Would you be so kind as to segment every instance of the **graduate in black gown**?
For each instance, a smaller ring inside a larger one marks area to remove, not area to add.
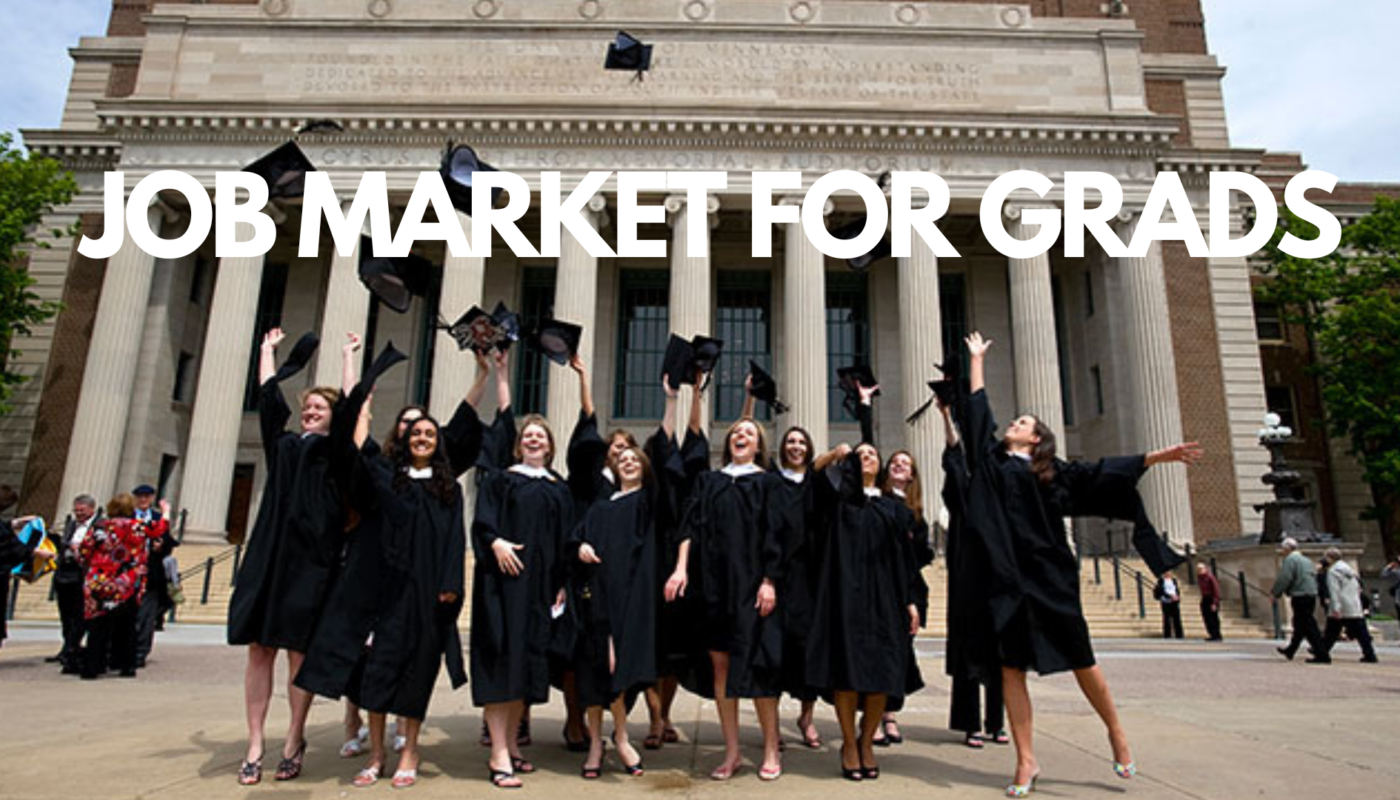
[[[567,563],[564,548],[574,520],[573,502],[567,483],[550,468],[556,453],[553,434],[544,418],[532,414],[523,420],[514,448],[515,464],[503,469],[487,469],[480,486],[472,530],[472,543],[475,555],[470,640],[470,670],[474,705],[483,708],[491,746],[489,765],[493,785],[504,788],[522,785],[516,773],[531,773],[535,767],[522,757],[516,735],[527,703],[547,703],[550,686],[548,653],[553,615],[564,610]],[[509,398],[508,371],[497,367],[498,392]]]
[[[939,406],[945,429],[945,447],[942,458],[944,477],[942,496],[946,517],[943,522],[947,573],[946,617],[947,627],[945,670],[951,680],[949,728],[964,733],[966,746],[976,749],[984,747],[984,732],[998,744],[1010,744],[1010,739],[1005,730],[1000,667],[988,595],[991,577],[986,550],[979,539],[966,533],[967,495],[970,476],[963,446],[953,419],[953,407],[942,403],[940,398]]]
[[[913,688],[912,638],[917,632],[920,620],[915,600],[917,583],[912,540],[913,516],[902,500],[885,494],[879,487],[881,460],[874,444],[866,440],[853,449],[843,444],[837,449],[838,461],[823,472],[818,480],[817,513],[828,522],[821,573],[814,600],[814,619],[807,652],[809,680],[834,702],[842,732],[841,770],[848,780],[871,780],[880,777],[873,744],[889,697],[902,697]],[[879,387],[860,386],[860,418],[869,419],[871,398]],[[863,438],[871,438],[869,424],[863,426]],[[858,732],[856,720],[857,710],[862,714]]]
[[[1166,462],[1194,463],[1202,455],[1198,443],[1184,443],[1139,456],[1104,459],[1096,463],[1059,461],[1055,456],[1055,433],[1033,415],[1020,416],[999,434],[985,389],[984,358],[992,343],[974,332],[966,339],[971,361],[970,396],[965,434],[969,472],[967,529],[987,547],[992,568],[991,607],[1002,667],[1003,692],[1017,755],[1016,775],[1007,790],[1010,796],[1027,796],[1040,770],[1033,751],[1032,708],[1025,677],[1031,669],[1043,675],[1072,670],[1082,692],[1106,725],[1116,774],[1127,779],[1137,774],[1128,743],[1102,672],[1096,664],[1080,602],[1077,561],[1067,542],[1064,517],[1134,514],[1141,530],[1145,523],[1135,485],[1146,468]]]
[[[614,429],[604,438],[600,433],[586,367],[581,358],[575,351],[567,362],[579,379],[581,404],[579,418],[572,432],[566,453],[569,485],[574,499],[576,516],[581,520],[594,505],[605,500],[618,490],[618,480],[615,470],[615,460],[622,451],[638,445],[632,434],[624,429]],[[566,748],[571,752],[588,752],[590,742],[576,688],[574,671],[571,663],[560,675],[566,710],[566,724],[563,732]],[[577,583],[583,570],[582,565],[570,562],[571,587]]]
[[[430,416],[414,419],[387,459],[371,451],[360,459],[361,488],[370,492],[382,523],[379,555],[383,563],[376,587],[364,587],[379,599],[366,642],[347,688],[348,699],[370,712],[372,758],[354,779],[357,786],[373,785],[383,768],[386,714],[398,715],[405,742],[393,780],[395,789],[416,784],[419,761],[417,742],[439,672],[445,662],[454,690],[467,682],[456,623],[464,598],[465,527],[463,494],[451,459],[445,431]]]
[[[782,686],[782,618],[774,614],[778,600],[776,588],[783,580],[783,548],[767,512],[780,480],[767,470],[767,449],[762,427],[752,418],[740,418],[726,432],[722,469],[702,471],[695,479],[683,517],[677,569],[667,583],[667,601],[687,592],[692,596],[693,636],[707,653],[681,681],[691,691],[716,700],[725,742],[725,760],[710,773],[714,780],[728,780],[740,766],[738,698],[753,698],[763,733],[764,755],[759,777],[771,781],[782,775],[778,727],[778,699]],[[695,447],[708,451],[708,444]]]
[[[290,723],[276,777],[281,781],[299,776],[306,746],[304,728],[313,695],[294,684],[338,567],[346,522],[344,490],[354,455],[353,434],[363,396],[353,400],[333,387],[316,387],[302,393],[299,435],[284,430],[291,415],[279,383],[300,371],[313,354],[317,343],[314,336],[303,337],[280,372],[275,366],[276,348],[286,336],[279,328],[265,334],[260,351],[259,416],[268,473],[257,518],[252,529],[230,603],[227,631],[228,644],[249,646],[244,690],[250,742],[239,775],[240,784],[251,785],[261,781],[265,720],[271,697],[274,665],[278,650],[288,651]],[[350,365],[359,342],[353,340],[344,347],[344,359]]]
[[[355,504],[354,525],[347,534],[342,567],[329,596],[326,609],[296,681],[301,688],[333,699],[345,696],[362,657],[364,645],[381,610],[385,572],[384,543],[386,528],[382,503],[364,502]],[[481,451],[484,429],[476,410],[484,394],[492,363],[478,354],[476,376],[464,400],[457,405],[449,422],[441,428],[441,443],[455,479],[474,466]],[[382,445],[372,438],[366,438],[360,446],[361,458],[393,464],[407,445],[406,435],[414,422],[427,416],[427,409],[417,404],[401,408]],[[360,755],[371,736],[382,746],[384,732],[363,728],[358,706],[346,699],[345,740],[339,755],[346,758]],[[407,743],[407,721],[402,719],[395,726],[394,749],[401,752]],[[362,431],[357,430],[357,438],[368,434],[369,404],[362,411]],[[372,485],[355,494],[368,501],[375,497]]]
[[[587,716],[589,750],[581,772],[585,779],[600,778],[604,751],[603,712],[607,707],[613,715],[613,740],[625,771],[634,777],[643,774],[642,760],[628,737],[627,720],[629,702],[657,680],[657,633],[660,550],[674,514],[664,483],[653,473],[657,470],[683,471],[674,438],[677,391],[664,384],[666,399],[662,425],[643,448],[627,445],[611,460],[609,469],[617,482],[616,490],[592,504],[571,537],[570,549],[583,569],[571,590],[581,624],[575,653],[576,689]]]
[[[922,484],[917,462],[912,453],[906,450],[897,450],[887,458],[882,474],[881,489],[884,494],[903,504],[907,512],[905,522],[912,549],[912,557],[908,566],[912,570],[913,600],[919,614],[920,628],[927,626],[929,598],[929,588],[922,571],[936,559],[930,528],[924,512]],[[902,744],[903,740],[896,714],[903,706],[904,696],[891,695],[874,743],[877,747]],[[912,640],[908,653],[910,664],[910,692],[923,687]]]
[[[837,450],[817,457],[811,435],[799,425],[785,430],[777,443],[778,483],[770,505],[770,517],[782,543],[786,566],[783,583],[776,589],[782,600],[778,608],[783,623],[782,690],[801,704],[796,726],[803,744],[810,749],[819,749],[823,743],[813,721],[818,693],[807,679],[807,641],[813,623],[812,596],[818,582],[824,545],[821,526],[814,512],[815,495],[811,478],[836,460]],[[755,376],[752,372],[746,380],[746,400],[741,416],[755,418],[756,396],[754,385]]]

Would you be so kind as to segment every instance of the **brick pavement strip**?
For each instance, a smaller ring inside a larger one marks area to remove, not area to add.
[[[1143,773],[1131,783],[1113,777],[1102,728],[1068,675],[1032,681],[1037,707],[1037,743],[1043,774],[1038,793],[1050,797],[1231,798],[1248,797],[1396,797],[1400,766],[1394,759],[1394,720],[1400,716],[1400,648],[1382,647],[1380,666],[1359,665],[1353,645],[1342,645],[1331,668],[1284,662],[1263,644],[1226,645],[1107,640],[1097,643]],[[110,798],[341,798],[389,793],[388,782],[364,791],[348,783],[360,764],[335,757],[341,738],[339,705],[319,700],[312,712],[306,772],[295,784],[277,784],[271,780],[286,721],[285,690],[279,685],[269,720],[270,748],[264,784],[253,791],[237,786],[234,773],[244,748],[241,694],[243,653],[211,642],[211,631],[190,627],[167,634],[140,679],[80,682],[41,662],[55,649],[52,628],[20,625],[0,657],[0,798],[22,800],[95,796]],[[686,798],[764,795],[772,798],[822,796],[961,798],[999,796],[1014,766],[1011,747],[969,751],[945,728],[948,690],[938,642],[921,647],[927,690],[912,698],[901,718],[907,744],[879,752],[883,776],[878,782],[855,786],[838,779],[838,731],[830,707],[819,707],[818,726],[827,744],[818,752],[790,745],[782,781],[761,785],[752,760],[761,754],[752,708],[744,709],[745,769],[729,784],[712,783],[706,776],[721,754],[713,706],[681,693],[674,714],[684,742],[645,755],[647,774],[629,780],[610,750],[603,780],[586,782],[577,777],[581,757],[560,747],[563,706],[558,699],[535,712],[535,743],[526,753],[540,768],[521,795],[591,798],[660,794]],[[476,744],[480,718],[466,689],[453,693],[442,685],[424,733],[418,798],[486,796],[485,750]],[[784,735],[793,740],[796,706],[783,702]],[[645,735],[644,710],[630,727],[634,737]]]

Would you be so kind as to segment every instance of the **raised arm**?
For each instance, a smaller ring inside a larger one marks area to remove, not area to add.
[[[957,429],[952,417],[952,413],[950,408],[939,403],[939,409],[943,419],[945,430],[945,446],[949,448],[957,447],[959,443],[959,439]]]
[[[819,456],[814,460],[813,469],[818,472],[826,470],[829,466],[842,460],[850,453],[851,447],[847,444],[841,443],[826,453]]]
[[[873,398],[880,388],[878,385],[867,387],[857,382],[857,387],[860,395],[860,399],[857,414],[861,430],[861,442],[874,445],[873,414]]]
[[[984,339],[979,332],[974,331],[965,339],[970,357],[970,392],[975,393],[985,388],[984,358],[993,341]]]
[[[343,356],[341,389],[343,394],[348,395],[358,381],[358,372],[356,364],[356,354],[361,348],[362,342],[360,336],[352,332],[347,332],[347,342],[342,349]]]
[[[704,374],[697,370],[695,377],[695,382],[692,388],[692,398],[689,410],[688,430],[698,435],[702,430],[702,404]]]
[[[667,439],[674,437],[679,391],[671,387],[667,376],[663,376],[662,381],[663,392],[665,397],[665,405],[661,427]]]
[[[1158,464],[1169,463],[1195,464],[1203,455],[1203,449],[1199,443],[1189,442],[1176,445],[1147,453],[1144,457],[1144,467],[1151,467]]]
[[[752,392],[752,373],[745,378],[745,398],[741,414],[741,418],[754,418],[756,406],[756,399]]]
[[[595,413],[595,408],[592,396],[587,370],[582,359],[577,353],[570,358],[569,367],[577,374],[579,382],[582,413],[587,417],[592,417]]]
[[[475,356],[476,368],[474,379],[466,395],[465,401],[474,408],[479,408],[485,393],[492,366],[491,361],[485,355],[473,351]]]
[[[356,449],[361,449],[369,438],[372,419],[371,407],[373,395],[370,393],[361,407],[354,432],[353,437]]]
[[[259,374],[259,384],[264,385],[276,375],[276,348],[285,338],[285,333],[279,328],[273,328],[264,335],[260,349]]]
[[[511,394],[509,374],[509,352],[496,351],[493,356],[496,375],[498,413],[503,413],[511,407]]]

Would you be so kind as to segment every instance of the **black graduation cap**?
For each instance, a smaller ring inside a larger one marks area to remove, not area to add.
[[[390,340],[364,373],[361,379],[362,384],[372,387],[387,370],[401,362],[408,360],[408,356],[396,349]]]
[[[846,260],[848,267],[853,270],[860,272],[868,270],[873,263],[892,254],[892,248],[888,237],[882,237],[872,249],[866,253]],[[867,217],[863,215],[854,221],[831,231],[832,237],[843,240],[851,240],[856,238],[862,233],[866,226]]]
[[[604,68],[609,70],[632,71],[636,73],[635,80],[643,80],[645,72],[650,70],[653,46],[642,42],[624,31],[617,31],[614,42],[609,45],[605,60]]]
[[[299,147],[295,141],[288,141],[269,153],[263,156],[242,170],[261,176],[269,187],[269,199],[301,197],[304,193],[305,173],[316,170],[314,166]]]
[[[469,349],[484,355],[494,350],[507,351],[513,341],[519,340],[519,316],[505,308],[504,303],[498,303],[496,309],[489,314],[475,304],[455,322],[450,325],[438,325],[450,334],[461,350]]]
[[[280,382],[292,377],[304,369],[318,348],[320,342],[319,337],[315,332],[306,332],[296,343],[282,366],[276,371],[273,380]]]
[[[837,369],[839,387],[845,396],[843,404],[853,416],[860,401],[860,385],[869,388],[878,386],[878,382],[869,366],[864,364],[857,364]],[[881,392],[877,388],[873,396],[880,396]]]
[[[777,385],[772,376],[755,361],[750,358],[751,393],[755,399],[765,402],[772,410],[774,414],[784,414],[788,409],[787,405],[778,400],[777,393]]]
[[[562,366],[568,365],[570,360],[578,351],[583,332],[582,326],[560,320],[551,319],[540,323],[533,332],[529,340],[531,344],[552,361]]]
[[[682,384],[695,384],[695,373],[699,371],[707,375],[705,386],[708,382],[708,376],[714,369],[723,347],[723,341],[699,334],[688,341],[672,333],[663,361],[663,373],[667,378],[672,389],[678,389]]]
[[[425,258],[412,254],[405,257],[372,257],[372,239],[362,236],[361,241],[362,256],[358,270],[360,281],[381,303],[398,313],[406,313],[410,306],[412,298],[425,296],[431,288],[433,264]]]
[[[934,365],[944,375],[941,379],[927,382],[928,387],[933,391],[934,396],[930,398],[906,418],[906,423],[913,424],[924,414],[933,403],[935,399],[943,406],[949,408],[955,408],[962,390],[960,362],[955,358],[949,358],[945,363]]]
[[[472,213],[472,192],[473,174],[480,172],[497,171],[495,168],[481,161],[471,147],[464,145],[455,145],[449,142],[439,170],[451,201],[455,208],[470,217]],[[491,202],[493,206],[497,203],[503,190],[500,186],[491,189]]]

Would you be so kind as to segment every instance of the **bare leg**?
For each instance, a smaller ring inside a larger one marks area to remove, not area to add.
[[[801,711],[797,720],[797,725],[799,732],[805,743],[820,745],[820,738],[813,721],[815,704],[815,700],[802,700],[801,705]]]
[[[348,700],[344,702],[345,715],[343,720],[344,732],[344,741],[358,740],[359,735],[359,731],[363,724],[363,720],[360,708],[356,705]]]
[[[726,779],[739,767],[741,759],[739,736],[738,701],[728,697],[726,688],[729,663],[729,653],[711,650],[710,654],[714,675],[714,686],[716,702],[725,745],[725,757],[721,765],[712,772],[712,777],[719,779]]]
[[[872,694],[866,696],[862,708],[860,739],[860,759],[862,767],[867,770],[878,769],[874,751],[875,732],[883,730],[883,715],[887,700],[886,694]],[[872,776],[867,772],[867,778]]]
[[[529,706],[522,701],[517,701],[510,704],[509,733],[507,747],[511,760],[522,760],[523,756],[519,744],[519,731],[522,720],[527,719],[530,713]]]
[[[860,752],[856,721],[856,711],[858,696],[855,692],[845,691],[836,691],[834,699],[836,712],[842,735],[841,762],[844,771],[854,771],[860,769]]]
[[[627,729],[628,718],[625,698],[620,694],[612,703],[610,708],[614,724],[614,743],[617,748],[619,757],[625,766],[637,767],[643,759],[631,744]]]
[[[601,769],[604,750],[604,743],[602,732],[603,710],[601,706],[591,706],[586,709],[586,726],[589,743],[589,751],[583,766],[585,770]]]
[[[303,744],[305,737],[305,728],[313,698],[312,694],[294,685],[294,680],[305,658],[305,654],[287,650],[288,662],[288,694],[291,717],[283,754],[287,758],[294,757]]]
[[[1039,770],[1033,747],[1033,711],[1028,689],[1026,672],[1005,666],[1002,670],[1003,696],[1017,757],[1017,765],[1013,783],[1025,786]]]
[[[755,698],[754,705],[759,720],[764,742],[764,756],[761,768],[762,772],[770,774],[781,770],[781,757],[779,749],[780,738],[778,704],[778,697]]]
[[[1082,692],[1106,726],[1114,761],[1120,764],[1127,765],[1133,762],[1127,737],[1119,719],[1109,688],[1100,668],[1096,666],[1085,669],[1075,670],[1074,675]]]
[[[581,741],[585,736],[584,710],[579,704],[574,671],[570,670],[562,675],[562,692],[565,700],[566,714],[565,737],[566,743]]]
[[[405,744],[400,754],[398,771],[417,770],[420,759],[418,748],[418,742],[421,731],[422,721],[403,717],[398,717],[398,735],[405,737]]]
[[[245,708],[249,739],[245,760],[252,762],[262,757],[265,744],[265,724],[272,692],[273,674],[277,650],[253,644],[248,647],[245,675]]]
[[[370,757],[365,768],[379,767],[381,772],[385,764],[386,756],[385,736],[387,724],[386,715],[372,712],[368,715],[370,732]]]
[[[498,772],[512,772],[511,757],[511,749],[514,745],[515,730],[511,725],[513,707],[519,703],[501,703],[484,706],[483,715],[490,740],[490,754],[488,764],[491,770]]]

